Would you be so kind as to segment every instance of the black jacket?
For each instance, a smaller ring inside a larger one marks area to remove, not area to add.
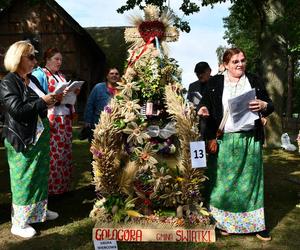
[[[208,108],[210,115],[207,119],[207,123],[205,133],[205,138],[209,140],[216,138],[216,133],[223,117],[223,109],[222,100],[224,85],[224,75],[216,75],[210,79],[207,86],[207,90],[200,103],[198,109],[203,106],[205,106]],[[259,114],[261,115],[259,116],[266,117],[274,111],[274,106],[272,101],[269,97],[262,79],[253,74],[245,73],[248,79],[252,88],[255,88],[257,98],[266,102],[267,102],[267,108]],[[263,127],[260,119],[255,121],[255,139],[263,141],[264,137]]]
[[[25,86],[20,77],[14,73],[8,73],[2,80],[0,84],[0,99],[1,99],[5,109],[5,122],[2,136],[6,138],[10,144],[14,147],[17,152],[23,152],[33,141],[35,137],[38,115],[44,119],[47,115],[47,106],[45,101],[41,98],[30,88]],[[40,90],[44,92],[37,79],[30,75],[29,77]]]
[[[189,85],[188,93],[187,95],[187,99],[191,102],[193,102],[193,92],[199,92],[201,95],[202,96],[204,95],[207,88],[207,82],[200,82],[200,80],[198,80],[194,82]]]

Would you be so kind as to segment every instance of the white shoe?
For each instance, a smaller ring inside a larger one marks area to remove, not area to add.
[[[58,218],[59,216],[59,214],[53,211],[49,210],[47,210],[46,215],[46,220],[54,220]]]
[[[12,225],[11,232],[12,234],[25,238],[32,238],[36,233],[35,229],[29,225],[27,225],[29,224],[25,225],[25,227],[15,226],[17,225]]]

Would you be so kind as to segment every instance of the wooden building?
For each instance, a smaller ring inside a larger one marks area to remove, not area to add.
[[[106,59],[103,52],[87,31],[83,28],[54,0],[33,1],[23,0],[12,0],[10,5],[0,13],[0,77],[6,74],[3,64],[3,58],[5,52],[11,44],[19,40],[24,40],[29,39],[39,52],[39,61],[43,67],[42,57],[45,50],[50,47],[56,47],[61,50],[63,57],[62,71],[66,76],[67,80],[82,80],[86,81],[79,96],[77,104],[77,110],[82,114],[87,96],[94,84],[103,79],[104,75]]]

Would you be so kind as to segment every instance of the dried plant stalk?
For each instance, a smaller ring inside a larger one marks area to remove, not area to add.
[[[183,98],[179,95],[172,85],[167,85],[165,88],[165,96],[167,111],[171,116],[171,117],[176,123],[176,132],[181,146],[179,154],[179,170],[183,173],[184,179],[182,193],[183,200],[185,200],[187,204],[192,203],[198,200],[201,201],[202,199],[201,195],[199,191],[199,186],[206,178],[203,174],[203,170],[198,169],[194,169],[191,167],[190,150],[190,142],[199,140],[200,137],[198,129],[197,114],[193,107],[189,106],[189,104],[185,103]],[[198,181],[193,182],[193,179]]]
[[[120,146],[120,141],[121,131],[116,125],[115,127],[114,121],[120,117],[121,113],[119,105],[113,98],[108,106],[107,111],[102,112],[100,118],[101,122],[97,125],[94,131],[94,138],[92,142],[91,151],[93,154],[93,161],[94,183],[96,191],[101,193],[101,195],[119,193],[120,188],[118,184],[119,177],[120,171],[120,166],[119,157],[121,153],[122,149]]]

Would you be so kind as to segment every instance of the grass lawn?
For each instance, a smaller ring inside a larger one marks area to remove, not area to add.
[[[14,236],[10,233],[10,213],[11,199],[8,167],[4,148],[0,146],[0,249],[28,249],[32,250],[37,249],[93,249],[92,234],[92,229],[95,223],[88,217],[93,205],[94,193],[91,183],[91,157],[89,151],[89,145],[87,141],[80,141],[76,139],[78,131],[74,129],[73,154],[75,168],[72,186],[72,192],[57,198],[49,198],[49,208],[60,213],[60,217],[56,220],[34,225],[35,229],[39,232],[38,236],[31,239],[27,240]],[[280,150],[270,150],[268,149],[264,151],[265,172],[265,203],[267,224],[271,232],[273,239],[271,242],[261,242],[254,235],[244,236],[237,235],[233,236],[223,236],[217,235],[217,242],[212,244],[176,243],[132,243],[118,242],[118,249],[141,249],[145,250],[149,249],[166,249],[171,250],[176,249],[260,249],[285,250],[300,249],[300,209],[295,206],[300,203],[300,198],[297,193],[300,193],[300,155],[296,152],[290,153]]]

